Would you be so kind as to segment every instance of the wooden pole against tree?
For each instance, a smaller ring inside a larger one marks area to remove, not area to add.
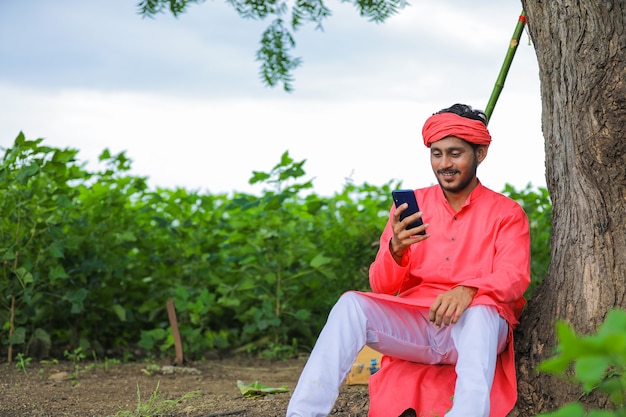
[[[522,34],[526,21],[525,13],[523,10],[520,15],[507,51],[504,62],[497,79],[493,90],[488,102],[485,112],[488,121],[489,121],[501,92],[504,86],[505,81]]]

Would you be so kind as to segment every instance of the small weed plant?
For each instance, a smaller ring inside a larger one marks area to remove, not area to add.
[[[16,368],[20,369],[26,374],[27,372],[26,368],[27,368],[31,361],[33,359],[29,357],[25,357],[22,353],[18,353],[16,357],[17,362],[16,363]]]
[[[105,372],[108,371],[111,366],[120,364],[121,362],[119,359],[113,358],[112,359],[107,357],[106,359],[105,357],[103,364],[102,363],[102,368]]]
[[[185,395],[177,400],[166,400],[160,398],[158,392],[160,384],[159,380],[155,389],[147,400],[142,400],[140,388],[137,386],[137,393],[138,401],[136,409],[134,411],[128,410],[121,410],[113,417],[154,417],[158,416],[169,415],[168,412],[174,410],[179,403],[186,399],[200,395],[198,392],[193,392],[185,394]]]
[[[156,364],[148,364],[143,370],[144,374],[148,376],[152,376],[155,373],[160,371],[161,369],[162,368],[158,365]]]
[[[626,311],[618,310],[611,310],[595,335],[583,336],[578,336],[572,328],[564,322],[558,322],[556,327],[558,342],[556,355],[540,364],[539,370],[561,376],[569,375],[573,381],[580,384],[585,394],[596,391],[607,395],[612,406],[612,410],[587,410],[578,402],[568,404],[553,412],[541,414],[540,417],[626,417]]]
[[[80,368],[79,362],[84,359],[86,356],[83,351],[81,347],[77,347],[74,351],[70,352],[67,350],[64,351],[64,355],[68,360],[72,361],[74,366],[74,370],[70,376],[73,385],[77,384]]]
[[[69,360],[75,363],[79,362],[86,358],[86,356],[81,347],[77,347],[74,351],[71,352],[67,350],[64,351],[64,356]]]

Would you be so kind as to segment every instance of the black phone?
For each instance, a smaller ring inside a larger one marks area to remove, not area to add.
[[[420,211],[415,195],[414,191],[409,189],[402,190],[396,190],[392,191],[392,195],[396,208],[404,203],[408,203],[408,207],[400,216],[400,220]],[[422,219],[421,218],[407,225],[406,230],[411,229],[423,225]],[[417,234],[425,235],[425,231],[422,231]]]

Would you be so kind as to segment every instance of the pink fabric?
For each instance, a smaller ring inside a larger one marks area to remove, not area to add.
[[[452,397],[450,393],[454,391],[456,376],[453,365],[427,365],[391,358],[384,356],[381,365],[381,369],[371,376],[369,382],[370,407],[368,417],[397,417],[408,408],[412,408],[417,411],[417,416],[443,416],[452,406]],[[433,389],[432,381],[437,381],[437,389]]]
[[[425,146],[430,147],[432,143],[447,137],[452,136],[457,137],[478,145],[489,145],[491,142],[491,136],[487,128],[481,121],[471,119],[457,115],[453,113],[441,113],[434,115],[427,119],[422,129],[422,133]]]
[[[512,335],[512,328],[517,325],[524,303],[523,294],[530,282],[530,237],[527,217],[520,206],[512,200],[488,189],[479,184],[472,192],[463,207],[456,213],[449,205],[439,185],[415,191],[416,197],[424,216],[424,223],[429,223],[429,239],[409,247],[399,266],[389,252],[389,241],[393,234],[390,220],[380,237],[380,250],[370,268],[370,282],[373,292],[368,294],[373,298],[381,298],[408,305],[428,308],[439,294],[456,286],[463,285],[479,288],[471,305],[493,305],[509,324],[509,347],[499,357],[491,395],[492,405],[491,417],[505,417],[517,400],[517,390]],[[441,416],[449,404],[442,399],[453,397],[455,370],[434,370],[427,366],[393,359],[386,362],[393,364],[393,368],[379,370],[370,381],[370,417],[395,416],[411,406],[428,417],[435,404]],[[397,414],[389,413],[395,407],[403,409]],[[403,395],[411,405],[404,404]],[[390,218],[395,209],[391,207]]]
[[[456,375],[454,365],[426,365],[383,356],[381,363],[381,369],[371,376],[369,382],[370,407],[368,417],[397,417],[408,408],[412,408],[417,411],[417,416],[444,416],[447,411],[451,409]],[[517,386],[515,372],[513,345],[511,340],[507,349],[499,355],[496,367],[495,377],[490,396],[490,417],[506,417],[514,406],[517,398]]]

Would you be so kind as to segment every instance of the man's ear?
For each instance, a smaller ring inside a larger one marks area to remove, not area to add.
[[[476,156],[478,164],[482,163],[482,161],[486,158],[488,151],[488,146],[486,145],[479,145],[476,150]]]

